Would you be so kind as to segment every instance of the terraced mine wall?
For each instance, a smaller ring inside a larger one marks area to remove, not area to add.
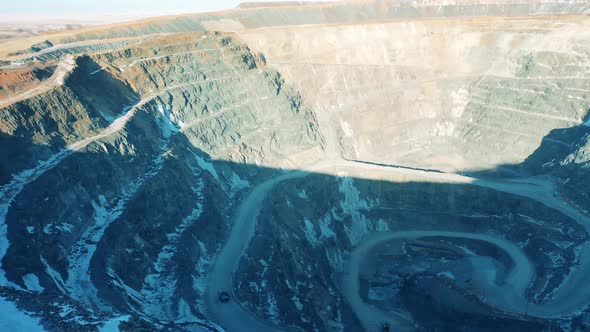
[[[537,304],[549,301],[579,260],[578,252],[588,239],[588,234],[576,221],[544,205],[529,199],[476,186],[431,182],[419,182],[407,177],[398,177],[387,181],[322,175],[310,175],[304,179],[286,181],[269,195],[260,214],[259,229],[251,244],[246,257],[241,263],[236,292],[242,303],[261,317],[287,325],[300,326],[307,330],[329,330],[339,326],[352,330],[361,330],[363,325],[351,318],[355,313],[347,304],[343,282],[351,273],[347,265],[353,249],[375,233],[400,232],[407,229],[426,232],[437,231],[471,233],[506,239],[518,245],[534,265],[534,278],[525,291]],[[464,324],[476,329],[490,328],[495,324],[502,324],[508,330],[527,328],[560,328],[557,321],[536,321],[525,316],[525,305],[519,306],[517,311],[521,316],[505,315],[506,307],[494,314],[494,306],[486,307],[484,317],[470,316],[471,304],[456,308],[443,303],[431,312],[432,317],[418,310],[413,298],[403,298],[396,308],[405,307],[414,317],[422,316],[416,322],[420,329],[441,328],[446,324],[452,324],[453,318],[464,314]],[[443,283],[446,276],[424,269],[405,273],[416,279],[405,279],[405,287],[399,292],[408,291],[411,284],[433,276]],[[453,264],[453,256],[447,251],[439,249],[428,255],[434,259],[425,266],[444,263],[441,271],[448,271]],[[495,252],[480,255],[502,262],[508,271],[514,264],[504,251],[497,248]],[[385,277],[383,282],[403,276],[404,271],[398,267],[386,271],[395,277]],[[365,267],[366,280],[375,279],[378,274]],[[382,259],[402,260],[390,254]],[[411,261],[401,265],[410,269],[414,266]],[[462,246],[477,251],[471,243]],[[429,325],[439,320],[441,325]],[[485,296],[491,298],[490,289]],[[474,277],[468,273],[465,279]],[[393,300],[388,298],[379,304]]]
[[[586,2],[468,2],[443,6],[430,2],[355,1],[329,4],[252,6],[228,12],[161,18],[0,43],[0,295],[31,314],[50,331],[94,331],[116,324],[121,330],[206,331],[265,331],[288,330],[346,331],[377,330],[384,321],[401,330],[450,329],[459,317],[472,330],[503,327],[507,330],[576,329],[587,323],[590,289],[585,281],[589,264],[588,182],[589,36]],[[229,292],[230,303],[220,304],[217,291]],[[437,302],[427,295],[442,294]]]
[[[225,159],[237,163],[271,163],[296,167],[297,154],[320,148],[312,112],[301,105],[300,96],[245,46],[229,35],[181,35],[174,41],[157,40],[129,49],[79,57],[62,85],[2,109],[2,192],[2,215],[8,234],[3,260],[5,278],[18,289],[28,287],[22,282],[32,275],[39,275],[39,283],[46,293],[68,295],[63,301],[53,300],[40,304],[51,309],[58,319],[46,311],[49,327],[77,331],[81,322],[90,325],[92,310],[124,312],[136,311],[152,322],[175,320],[180,310],[202,314],[202,289],[199,285],[228,227],[226,217],[239,195],[255,181],[280,171],[231,166],[231,162],[216,162]],[[70,317],[62,311],[73,303],[85,306],[87,310]],[[29,207],[31,201],[40,202],[35,209]]]

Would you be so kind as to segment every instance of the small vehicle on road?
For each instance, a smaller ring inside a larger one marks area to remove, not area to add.
[[[387,322],[383,322],[382,325],[381,332],[390,332],[390,324]]]
[[[218,298],[221,303],[225,303],[229,302],[231,298],[229,293],[226,291],[220,291],[218,294]]]

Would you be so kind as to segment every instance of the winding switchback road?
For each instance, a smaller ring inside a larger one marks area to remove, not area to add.
[[[219,291],[233,291],[233,275],[255,232],[257,219],[266,195],[275,186],[283,181],[303,177],[313,172],[335,174],[344,171],[350,176],[361,176],[368,171],[371,176],[385,180],[392,174],[402,174],[421,179],[446,183],[469,184],[530,198],[558,211],[580,223],[590,235],[590,218],[553,195],[554,190],[552,185],[544,179],[499,180],[479,179],[457,174],[403,167],[394,165],[383,165],[341,160],[321,163],[305,170],[292,171],[269,180],[255,187],[242,202],[234,214],[231,233],[225,245],[216,259],[209,274],[206,301],[208,312],[214,321],[229,331],[279,331],[278,328],[259,320],[235,301],[224,304],[219,303],[217,296]],[[511,290],[491,299],[493,304],[503,309],[518,312],[525,307],[526,300],[523,294],[534,275],[533,263],[524,255],[521,249],[505,240],[483,234],[437,231],[402,231],[398,233],[378,233],[356,248],[348,268],[348,280],[345,280],[345,295],[364,327],[370,331],[376,328],[375,324],[385,321],[410,329],[412,325],[403,322],[403,317],[398,317],[363,303],[358,292],[358,271],[363,255],[373,246],[387,239],[407,237],[444,236],[481,240],[494,244],[507,252],[514,261],[515,266],[509,277],[509,286]],[[585,244],[581,252],[581,267],[568,278],[551,303],[538,305],[532,303],[528,305],[528,315],[541,317],[556,317],[574,314],[577,309],[590,303],[590,287],[585,278],[590,272],[590,244]]]
[[[233,299],[226,303],[220,303],[218,296],[219,292],[224,291],[233,292],[233,275],[255,232],[256,224],[262,205],[267,194],[276,185],[283,181],[305,176],[310,173],[303,171],[293,171],[271,179],[256,186],[241,203],[234,214],[231,232],[225,245],[217,257],[213,266],[209,273],[205,297],[208,313],[213,320],[229,332],[262,332],[281,331],[271,325],[259,320]]]
[[[484,234],[444,231],[401,231],[397,232],[390,232],[374,233],[363,239],[361,243],[352,253],[349,261],[346,275],[343,279],[343,288],[345,297],[363,324],[366,331],[378,331],[382,322],[388,322],[398,330],[405,330],[409,331],[414,328],[410,318],[397,313],[385,312],[364,302],[360,296],[360,266],[372,248],[386,241],[397,239],[414,239],[426,237],[445,237],[469,239],[488,242],[502,249],[511,257],[515,266],[507,278],[507,283],[513,292],[522,296],[528,285],[534,277],[534,267],[522,250],[518,246],[503,239]]]

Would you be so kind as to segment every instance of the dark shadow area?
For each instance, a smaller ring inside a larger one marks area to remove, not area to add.
[[[168,138],[161,129],[155,104],[149,104],[144,112],[138,112],[122,131],[69,156],[24,187],[12,203],[6,217],[10,245],[2,263],[7,279],[24,288],[26,275],[35,274],[44,290],[40,297],[3,288],[3,295],[12,296],[27,310],[41,312],[45,327],[67,331],[77,330],[79,325],[61,316],[57,307],[68,305],[92,315],[133,314],[129,329],[162,324],[165,330],[183,330],[192,322],[177,323],[167,317],[180,310],[180,300],[187,304],[193,316],[205,319],[198,304],[204,300],[193,284],[205,281],[207,268],[201,260],[211,260],[228,237],[233,213],[249,192],[265,181],[288,173],[284,170],[213,160],[190,143],[186,136],[177,133]],[[461,231],[494,235],[522,245],[522,249],[534,263],[536,278],[528,291],[543,298],[551,289],[561,284],[575,260],[574,249],[588,241],[588,234],[574,221],[534,200],[471,185],[434,182],[398,182],[307,173],[304,177],[284,180],[275,185],[263,204],[254,237],[236,275],[235,294],[247,309],[264,320],[273,318],[264,309],[268,301],[267,294],[274,294],[282,324],[324,330],[340,318],[348,331],[357,331],[361,327],[353,310],[339,292],[341,272],[333,269],[329,253],[355,249],[352,234],[362,236],[372,232],[412,229]],[[477,288],[466,290],[434,270],[426,270],[406,276],[395,297],[383,301],[395,301],[425,330],[456,330],[458,325],[470,330],[527,330],[558,329],[562,321],[536,319],[521,313],[510,313],[481,301]],[[550,137],[569,138],[573,144],[589,133],[585,127],[551,132]],[[523,165],[563,151],[552,148],[548,139]],[[32,142],[5,136],[0,147],[8,151],[19,144],[35,152]],[[367,293],[371,284],[380,285],[390,274],[382,274],[373,281],[364,276]],[[234,175],[250,183],[239,190],[230,189]],[[513,266],[500,255],[488,253],[504,270]],[[249,284],[265,281],[269,289],[255,293]],[[331,236],[321,223],[328,214],[332,217]],[[79,302],[62,295],[62,290],[72,291],[83,300]],[[555,267],[548,252],[561,257],[562,263]],[[311,285],[291,290],[286,281]],[[301,310],[292,300],[294,295],[305,304]],[[12,178],[3,166],[1,179]],[[143,310],[147,316],[137,316],[134,310]],[[78,268],[78,276],[70,276],[73,267]],[[566,249],[557,245],[564,242],[572,242]],[[393,166],[397,168],[433,172],[402,166]],[[311,229],[317,242],[309,241]],[[89,279],[84,282],[85,269],[89,270]],[[355,211],[347,205],[360,203]],[[466,270],[467,274],[477,276],[479,272]],[[499,275],[496,280],[500,285],[505,278]],[[10,166],[15,159],[7,152]],[[330,312],[321,311],[327,306],[334,309]],[[543,228],[533,221],[543,220]],[[368,163],[374,166],[392,166]],[[71,283],[68,279],[83,281]]]
[[[493,170],[470,172],[464,173],[478,178],[510,178],[544,176],[551,176],[556,187],[557,193],[571,204],[585,211],[590,211],[590,192],[588,184],[590,180],[590,160],[588,156],[590,144],[590,126],[582,125],[566,128],[560,128],[552,130],[543,138],[540,146],[520,164],[513,165],[509,164],[500,165]],[[590,113],[583,120],[583,124],[590,120]]]
[[[89,136],[105,128],[124,110],[128,109],[141,98],[131,88],[104,71],[95,72],[101,67],[86,55],[77,59],[77,68],[67,78],[64,85],[39,96],[30,98],[0,109],[0,170],[0,187],[8,183],[13,175],[23,170],[35,167],[38,161],[46,160],[66,147],[68,143]],[[15,126],[20,122],[25,122],[26,126]],[[92,71],[96,74],[89,75]]]
[[[399,178],[390,179],[349,177],[275,168],[212,159],[173,126],[158,97],[143,106],[122,129],[58,159],[51,159],[72,141],[103,130],[140,98],[131,88],[105,71],[89,57],[81,56],[59,93],[53,91],[0,110],[7,120],[14,112],[40,128],[23,128],[9,135],[0,132],[0,185],[15,181],[14,190],[0,193],[0,205],[10,203],[6,216],[8,247],[1,264],[8,280],[29,292],[3,287],[0,293],[15,300],[26,310],[40,313],[43,325],[52,330],[80,331],[79,321],[94,322],[117,315],[132,315],[130,322],[120,325],[128,330],[161,328],[166,331],[190,330],[194,324],[216,330],[204,314],[208,272],[230,235],[240,207],[254,191],[275,178],[283,178],[269,186],[256,215],[247,222],[256,222],[254,234],[239,234],[247,247],[235,274],[231,301],[239,301],[249,315],[283,326],[324,331],[343,326],[345,331],[359,331],[366,317],[359,317],[342,293],[350,254],[370,233],[412,231],[466,232],[504,239],[518,246],[532,263],[534,276],[526,288],[526,297],[537,303],[550,300],[552,290],[565,283],[571,267],[578,265],[578,249],[588,241],[589,235],[577,221],[535,199],[478,185]],[[359,299],[382,311],[401,308],[423,330],[560,330],[569,319],[540,319],[530,316],[526,307],[513,312],[497,305],[481,285],[486,282],[499,287],[507,283],[509,272],[519,266],[496,246],[455,242],[444,239],[390,243],[397,251],[386,248],[375,249],[361,266]],[[587,144],[590,128],[581,126],[551,131],[532,155],[521,165],[503,165],[486,171],[465,171],[462,175],[490,179],[549,174],[562,182],[556,189],[565,201],[584,208],[589,205],[587,163],[575,163],[570,157]],[[438,170],[351,160],[353,164],[394,172],[399,170],[446,175]],[[577,324],[584,322],[587,312],[576,313]],[[43,172],[25,172],[40,168],[38,161],[47,161]],[[487,282],[483,270],[495,274]],[[67,104],[66,111],[52,108]],[[277,95],[282,87],[277,76]]]
[[[126,105],[132,105],[136,103],[140,100],[140,96],[134,91],[132,87],[114,77],[108,72],[104,70],[90,56],[81,56],[76,59],[77,70],[73,71],[68,77],[66,81],[67,87],[72,90],[85,109],[91,114],[99,114],[109,123],[115,119]]]

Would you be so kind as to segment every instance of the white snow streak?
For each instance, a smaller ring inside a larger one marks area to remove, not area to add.
[[[468,98],[469,94],[467,90],[461,87],[459,90],[451,92],[452,105],[451,114],[454,118],[460,118],[463,114],[467,105],[469,102]]]
[[[44,257],[41,256],[40,259],[43,264],[45,267],[45,271],[50,277],[54,282],[54,283],[63,294],[66,294],[65,288],[65,284],[61,275],[61,274],[53,269],[47,262]]]
[[[322,218],[320,219],[319,224],[320,228],[320,232],[322,239],[337,237],[334,231],[330,228],[331,223],[333,210],[331,212],[327,214]]]
[[[304,218],[304,224],[305,226],[304,231],[307,241],[314,247],[321,243],[317,238],[316,232],[314,228],[314,226],[312,222],[306,218]]]
[[[10,302],[0,296],[0,331],[29,332],[45,332],[45,330],[39,323],[39,318],[34,318],[19,310],[14,303]]]
[[[45,289],[40,285],[38,277],[34,274],[29,273],[29,274],[24,275],[22,279],[27,289],[34,292],[41,292]]]
[[[344,229],[352,245],[357,243],[363,235],[369,231],[368,220],[358,211],[370,209],[370,203],[362,199],[358,190],[353,183],[353,179],[349,177],[343,177],[339,186],[339,190],[345,198],[341,201],[340,206],[344,214],[350,215],[352,221],[350,225],[344,224]]]
[[[125,108],[122,115],[118,118],[100,133],[72,144],[56,153],[46,160],[38,161],[37,166],[33,168],[25,170],[13,176],[12,180],[8,183],[0,188],[0,285],[5,285],[8,283],[5,277],[5,273],[1,267],[1,262],[9,245],[7,238],[7,226],[5,222],[9,207],[15,198],[23,189],[28,184],[34,181],[46,172],[52,169],[71,154],[85,147],[89,144],[107,136],[121,129],[133,115],[136,107],[142,103],[142,101],[135,106]]]
[[[129,315],[124,315],[126,316],[120,316],[109,320],[105,322],[104,322],[102,326],[98,327],[98,331],[101,332],[119,332],[119,324],[124,321],[128,321],[130,317]]]
[[[167,234],[168,242],[163,248],[153,266],[154,273],[145,276],[143,288],[140,292],[143,298],[143,310],[150,315],[158,317],[165,317],[171,315],[169,306],[176,290],[176,276],[174,272],[170,272],[169,266],[178,249],[180,237],[203,213],[203,195],[204,183],[203,179],[199,177],[195,187],[191,188],[195,196],[196,205],[188,216],[185,217],[172,233]],[[199,176],[200,172],[194,175]],[[168,312],[162,312],[163,309]]]
[[[145,181],[153,177],[162,169],[163,165],[165,152],[156,157],[152,162],[152,165],[148,171],[123,188],[122,192],[115,202],[108,203],[103,195],[98,195],[98,202],[93,201],[92,205],[95,211],[93,221],[81,237],[73,248],[68,258],[69,264],[69,270],[67,283],[67,287],[73,297],[85,303],[97,303],[98,299],[96,290],[91,282],[89,269],[90,265],[90,261],[96,250],[98,243],[106,230],[112,222],[119,218],[125,209],[127,203],[138,191]],[[167,144],[162,148],[167,151]]]
[[[248,181],[244,180],[238,176],[235,172],[233,172],[229,180],[230,187],[232,192],[232,194],[236,192],[244,189],[250,186],[250,184]]]
[[[211,174],[215,179],[215,180],[219,182],[219,176],[214,167],[213,164],[207,161],[192,151],[191,151],[200,168],[201,168]]]

